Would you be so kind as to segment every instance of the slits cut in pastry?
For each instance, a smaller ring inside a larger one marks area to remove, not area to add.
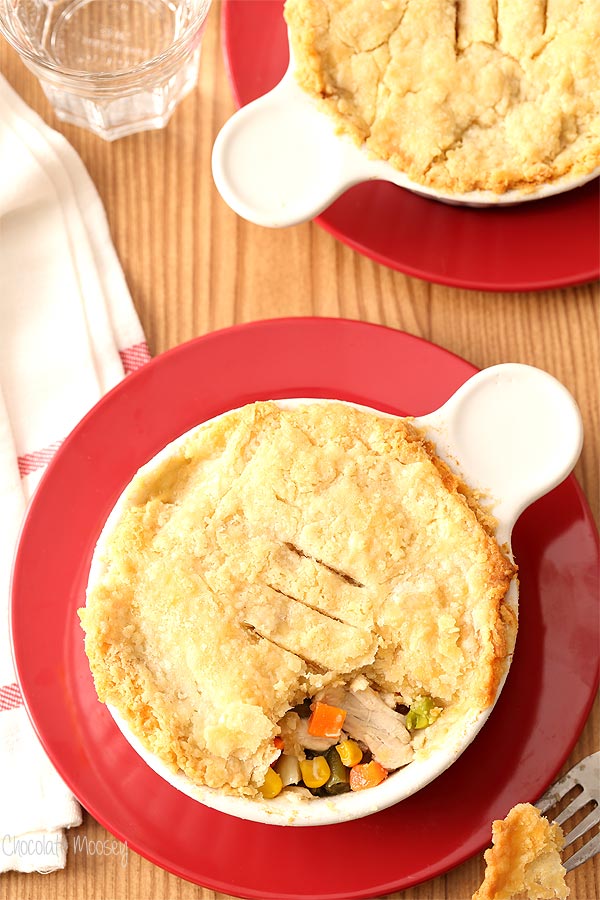
[[[587,175],[600,166],[600,0],[392,0],[287,0],[285,8],[298,81],[333,118],[338,128],[364,146],[371,156],[386,160],[417,183],[453,194],[486,189],[499,193],[516,188],[527,191],[565,176]]]
[[[118,520],[102,544],[100,574],[89,587],[86,607],[80,611],[87,653],[99,698],[116,708],[146,747],[174,769],[180,769],[195,783],[255,797],[278,750],[273,743],[288,712],[306,699],[358,683],[355,704],[377,704],[371,693],[409,706],[425,697],[437,721],[413,734],[411,744],[392,758],[408,761],[441,745],[454,724],[492,704],[514,643],[516,618],[504,599],[515,569],[494,541],[491,519],[410,422],[325,401],[286,410],[271,402],[254,403],[198,428],[164,458],[141,469],[128,488]],[[395,716],[404,742],[404,717]]]

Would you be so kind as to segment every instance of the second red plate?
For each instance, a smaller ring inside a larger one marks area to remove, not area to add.
[[[13,646],[20,685],[30,715],[49,757],[86,808],[116,836],[157,864],[178,875],[218,891],[263,900],[305,900],[374,897],[430,879],[482,849],[490,840],[492,819],[504,815],[513,804],[538,797],[566,759],[586,719],[597,678],[597,536],[584,499],[573,477],[529,508],[517,524],[513,544],[520,567],[520,625],[515,658],[500,700],[477,739],[449,770],[416,795],[380,813],[352,822],[319,828],[285,828],[242,821],[202,806],[164,782],[133,751],[96,697],[76,611],[83,603],[92,550],[111,507],[136,470],[171,440],[204,420],[253,400],[288,397],[329,397],[349,400],[394,413],[422,415],[439,407],[475,370],[470,364],[434,345],[397,331],[358,322],[326,319],[286,319],[255,323],[213,333],[163,354],[119,384],[92,411],[61,446],[33,498],[22,533],[13,576],[12,619]]]
[[[475,209],[452,206],[421,197],[387,182],[363,183],[348,191],[315,220],[324,228],[354,249],[376,261],[410,275],[453,286],[493,291],[539,290],[582,283],[600,278],[600,239],[599,178],[586,186],[555,197],[505,208]],[[243,105],[272,89],[285,73],[289,59],[282,0],[224,0],[222,7],[223,46],[236,103]]]

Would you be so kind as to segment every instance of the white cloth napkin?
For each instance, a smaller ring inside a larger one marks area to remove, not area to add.
[[[16,540],[26,505],[47,464],[65,436],[100,397],[128,373],[148,360],[149,352],[111,241],[103,206],[81,160],[64,138],[44,124],[0,76],[0,870],[47,872],[65,866],[67,843],[64,829],[81,823],[81,809],[46,757],[23,708],[10,651],[8,628],[9,578]]]

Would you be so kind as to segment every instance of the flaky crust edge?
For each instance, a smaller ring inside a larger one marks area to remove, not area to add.
[[[322,54],[316,49],[318,30],[303,14],[303,9],[310,4],[309,0],[286,0],[284,14],[295,63],[294,76],[301,88],[313,97],[319,108],[335,121],[337,134],[348,136],[356,145],[364,149],[369,158],[384,160],[417,184],[447,193],[466,194],[475,191],[488,191],[500,195],[512,190],[521,191],[525,196],[545,185],[551,185],[563,178],[577,179],[595,173],[600,167],[600,143],[585,150],[576,161],[554,163],[532,174],[524,175],[522,171],[515,169],[494,173],[484,182],[471,178],[467,179],[454,177],[451,186],[444,180],[429,172],[425,177],[415,171],[410,158],[400,152],[386,156],[375,152],[365,144],[370,134],[362,119],[353,109],[353,105],[337,94],[329,81]]]

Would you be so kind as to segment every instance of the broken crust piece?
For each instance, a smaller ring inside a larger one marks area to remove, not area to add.
[[[475,190],[489,190],[500,194],[515,188],[527,192],[565,176],[589,175],[600,165],[600,8],[598,0],[556,0],[550,3],[533,0],[498,3],[494,0],[351,0],[286,0],[285,17],[288,24],[297,81],[334,120],[338,131],[346,133],[371,156],[385,160],[415,182],[437,190],[461,194]]]
[[[412,740],[416,754],[429,752],[418,744],[443,745],[447,730],[492,704],[514,643],[517,617],[504,599],[515,570],[494,541],[490,517],[409,422],[326,401],[284,410],[271,401],[252,404],[198,428],[163,457],[138,472],[126,493],[116,524],[97,553],[102,563],[80,615],[86,637],[85,646],[99,699],[115,707],[145,747],[175,770],[182,770],[194,783],[245,796],[255,797],[277,752],[273,742],[286,712],[330,684],[348,684],[361,672],[373,688],[400,694],[406,703],[426,694],[443,710],[437,721]]]
[[[564,841],[560,826],[545,819],[535,807],[529,804],[520,804],[512,808],[504,820],[495,821],[492,827],[493,847],[487,850],[484,855],[487,866],[483,883],[471,900],[510,900],[514,898],[528,898],[532,900],[565,900],[570,893],[564,879],[565,873],[560,854]]]

